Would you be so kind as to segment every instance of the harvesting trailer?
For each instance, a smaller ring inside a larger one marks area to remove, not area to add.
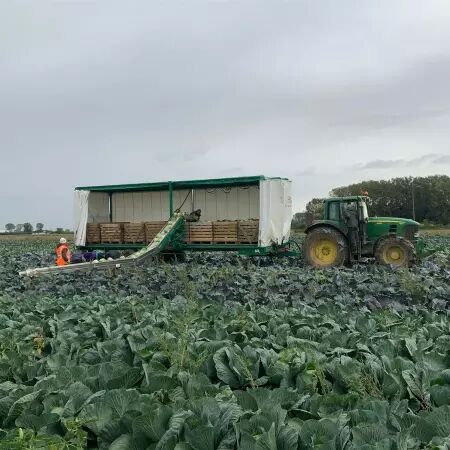
[[[28,275],[66,271],[75,271],[138,265],[158,254],[180,255],[187,251],[235,251],[246,256],[299,256],[302,251],[307,264],[317,267],[339,266],[366,257],[375,257],[379,263],[405,267],[413,262],[420,246],[418,235],[418,223],[409,219],[368,217],[366,197],[362,196],[327,199],[325,203],[323,220],[317,221],[307,228],[303,250],[289,237],[292,212],[291,181],[285,178],[271,178],[263,176],[247,177],[117,185],[79,187],[75,189],[75,245],[82,251],[97,250],[107,252],[131,250],[135,252],[129,256],[57,267],[30,269],[21,273]],[[200,213],[192,220],[193,211]]]

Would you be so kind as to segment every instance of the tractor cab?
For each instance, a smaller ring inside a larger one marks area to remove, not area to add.
[[[317,267],[326,267],[337,266],[356,261],[364,257],[375,257],[380,264],[399,266],[408,266],[415,260],[418,236],[419,224],[412,220],[408,219],[385,217],[369,217],[367,204],[370,199],[366,196],[350,196],[325,199],[323,219],[315,222],[307,228],[304,249],[305,260],[310,264]]]
[[[324,216],[323,222],[329,222],[331,226],[336,227],[347,239],[349,250],[349,255],[350,259],[355,259],[353,255],[358,255],[358,258],[362,256],[364,248],[368,240],[368,224],[369,218],[367,204],[367,197],[359,196],[349,197],[330,198],[325,201]]]

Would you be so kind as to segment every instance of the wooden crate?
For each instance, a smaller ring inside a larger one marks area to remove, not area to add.
[[[124,223],[123,239],[124,243],[141,243],[145,242],[145,228],[144,223]]]
[[[101,239],[101,237],[100,224],[88,223],[86,227],[86,243],[100,243]]]
[[[101,236],[101,243],[115,243],[119,244],[123,242],[123,223],[104,223],[100,224]]]
[[[237,243],[238,239],[238,221],[218,221],[213,223],[213,243]]]
[[[152,221],[150,222],[145,222],[145,242],[148,243],[152,242],[154,238],[162,229],[167,223],[167,221]]]
[[[244,221],[238,221],[238,242],[245,244],[257,244],[259,236],[259,220],[248,220]]]
[[[189,243],[189,236],[190,224],[187,222],[185,222],[183,227],[183,231],[182,240],[184,243]]]
[[[209,243],[213,242],[213,227],[212,223],[190,223],[187,228],[190,232],[188,234],[189,238],[188,242],[193,243]]]

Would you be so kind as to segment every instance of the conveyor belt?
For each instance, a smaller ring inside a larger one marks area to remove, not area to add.
[[[149,245],[134,253],[131,256],[113,260],[94,261],[90,262],[75,264],[71,264],[63,266],[52,266],[32,269],[28,269],[18,273],[22,276],[36,276],[40,274],[58,273],[65,272],[86,271],[99,269],[118,268],[140,265],[164,250],[170,242],[175,232],[184,222],[184,216],[180,213],[176,213],[171,218],[166,225],[155,237]]]

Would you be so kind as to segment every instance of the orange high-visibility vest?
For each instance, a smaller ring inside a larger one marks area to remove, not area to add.
[[[63,244],[58,246],[55,250],[56,254],[56,263],[58,266],[62,266],[66,265],[70,262],[71,258],[71,255],[70,250],[67,244]],[[67,254],[66,254],[68,261],[68,262],[65,261],[63,257],[63,250],[67,248]]]

